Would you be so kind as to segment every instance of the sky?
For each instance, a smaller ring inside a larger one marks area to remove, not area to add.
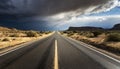
[[[90,26],[106,28],[111,28],[116,24],[120,23],[120,1],[118,0],[0,0],[0,26],[3,26],[13,28],[13,27],[18,29],[29,30],[63,30],[67,29],[71,26],[77,27],[86,26]]]

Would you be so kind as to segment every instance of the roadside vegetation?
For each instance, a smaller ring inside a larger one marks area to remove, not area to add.
[[[35,40],[36,40],[49,34],[50,33],[52,33],[48,31],[46,32],[38,31],[34,31],[32,30],[28,31],[18,30],[14,28],[12,29],[7,28],[3,27],[0,27],[0,50],[2,50],[10,47],[14,47],[16,45],[30,41]]]
[[[60,33],[66,36],[68,36],[74,39],[84,42],[88,44],[90,44],[96,47],[109,51],[120,55],[120,31],[106,30],[108,31],[99,31],[95,30],[97,31],[63,31]]]

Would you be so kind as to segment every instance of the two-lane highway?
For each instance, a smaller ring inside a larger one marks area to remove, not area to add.
[[[8,53],[0,56],[0,69],[120,69],[120,64],[118,59],[115,59],[118,61],[114,61],[111,56],[108,57],[103,54],[100,53],[93,50],[74,40],[62,36],[56,32],[54,34],[50,36],[40,40],[33,43],[28,44],[23,47],[19,49]],[[110,57],[112,58],[109,58]]]

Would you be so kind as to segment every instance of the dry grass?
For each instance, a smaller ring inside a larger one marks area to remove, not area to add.
[[[0,41],[0,49],[6,48],[7,47],[11,47],[15,45],[29,41],[33,39],[34,39],[36,38],[23,37],[24,38],[18,37],[19,38],[11,37],[5,37],[6,38],[10,39],[10,41]],[[4,39],[4,37],[3,37],[2,39]]]
[[[36,37],[1,37],[0,40],[0,50],[2,50],[6,48],[13,47],[19,44],[31,41],[36,40],[42,38],[43,38],[50,35],[51,34],[42,34],[42,36]],[[3,41],[3,39],[7,39],[6,38],[10,40]]]
[[[50,32],[46,32],[34,31],[30,30],[32,31],[24,31],[15,29],[11,29],[3,27],[0,27],[0,50],[1,50],[11,47],[15,46],[19,44],[24,43],[29,41],[38,39],[46,36],[50,34],[48,33],[52,33]]]
[[[85,32],[87,31],[81,31],[83,32],[79,31],[74,33],[72,30],[72,32],[68,31],[70,32],[65,31],[65,33],[63,31],[62,34],[65,34],[67,37],[69,33],[70,34],[73,34],[68,36],[72,38],[78,40],[79,40],[92,45],[99,48],[110,51],[111,52],[118,54],[120,54],[120,32],[118,31],[112,31],[100,32],[100,34],[98,30],[98,32],[95,31],[94,33],[89,31]],[[90,35],[91,36],[92,33],[96,35],[92,35],[92,37],[87,37]]]
[[[102,34],[97,37],[91,38],[87,38],[89,41],[100,44],[105,42],[105,41],[107,37],[105,34]]]
[[[111,47],[118,48],[120,49],[120,42],[106,42],[106,45]]]

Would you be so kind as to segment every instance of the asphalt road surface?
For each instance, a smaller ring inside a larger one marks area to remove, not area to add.
[[[15,49],[12,51],[7,51],[7,53],[4,53],[0,54],[0,69],[120,69],[120,63],[119,59],[115,58],[115,57],[102,52],[93,47],[90,46],[86,44],[69,38],[61,36],[59,33],[55,32],[54,34],[50,36],[40,40],[36,41],[32,43],[26,44],[22,47],[17,49]]]

